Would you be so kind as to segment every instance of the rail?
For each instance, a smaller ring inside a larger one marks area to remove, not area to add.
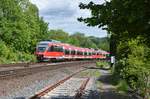
[[[82,69],[84,70],[81,70],[77,72],[76,72],[69,76],[59,81],[53,85],[51,86],[46,87],[48,88],[42,89],[43,90],[37,93],[29,99],[40,99],[40,97],[41,97],[48,93],[62,84],[71,78],[75,75],[78,74],[78,73],[83,71],[87,69]],[[80,97],[81,97],[86,86],[90,78],[88,78],[85,80],[84,81],[77,92],[74,97],[76,98],[74,99],[80,99]]]
[[[13,68],[15,67],[10,67],[6,70],[4,69],[3,71],[1,68],[0,73],[0,79],[6,78],[10,78],[18,76],[24,76],[26,75],[35,73],[43,71],[52,70],[64,67],[68,67],[75,66],[77,63],[78,65],[79,66],[85,64],[91,63],[93,62],[94,64],[94,61],[78,61],[74,62],[70,62],[54,63],[41,63],[37,64],[39,63],[33,64],[34,63],[30,64],[27,64],[29,65],[25,67]]]

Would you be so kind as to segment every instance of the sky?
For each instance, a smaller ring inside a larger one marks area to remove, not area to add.
[[[89,27],[85,24],[81,22],[77,21],[77,18],[82,17],[89,17],[90,15],[90,11],[88,10],[81,10],[78,6],[80,2],[85,3],[90,3],[88,2],[93,1],[95,3],[102,3],[105,1],[103,0],[29,0],[34,4],[36,4],[39,9],[39,13],[41,17],[43,17],[45,21],[49,23],[49,29],[61,29],[70,34],[72,34],[76,32],[80,32],[85,34],[87,36],[103,37],[107,36],[107,32],[106,31],[96,27]]]

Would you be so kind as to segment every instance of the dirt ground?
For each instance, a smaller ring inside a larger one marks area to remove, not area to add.
[[[100,84],[99,88],[100,92],[100,99],[135,99],[137,98],[133,98],[131,95],[123,93],[119,93],[116,89],[116,86],[113,85],[111,80],[113,80],[111,78],[112,76],[109,72],[108,70],[100,70],[100,74],[102,75],[98,78],[98,81]]]

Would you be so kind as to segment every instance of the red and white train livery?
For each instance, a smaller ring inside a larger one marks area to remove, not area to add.
[[[54,40],[50,40],[48,41],[42,41],[37,44],[35,55],[37,56],[38,61],[53,60],[70,60],[87,59],[105,59],[107,54],[110,54],[107,52],[102,50],[98,50],[86,48],[77,47],[69,44],[59,42],[59,41]]]

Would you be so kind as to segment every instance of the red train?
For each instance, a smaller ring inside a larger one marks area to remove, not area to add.
[[[51,40],[47,41],[42,41],[37,44],[35,55],[36,55],[38,61],[45,61],[62,60],[73,60],[90,59],[105,59],[106,57],[109,53],[105,51],[101,50],[98,50],[86,48],[77,47],[69,44],[59,42],[59,41],[54,40]]]

